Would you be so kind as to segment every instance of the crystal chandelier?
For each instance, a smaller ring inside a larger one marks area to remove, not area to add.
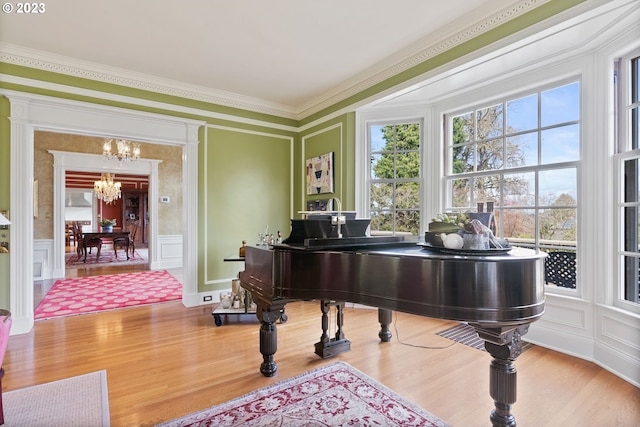
[[[140,158],[140,145],[126,140],[121,140],[105,139],[103,146],[103,155],[109,159],[117,159],[122,162],[123,161],[134,161]],[[112,143],[115,142],[117,147],[117,153],[112,152]]]
[[[111,175],[110,173],[106,173],[101,175],[101,181],[94,181],[94,189],[95,195],[99,200],[103,200],[105,203],[110,204],[121,197],[121,182],[114,182],[115,175]]]

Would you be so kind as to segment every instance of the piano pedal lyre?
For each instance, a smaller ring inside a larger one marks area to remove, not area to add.
[[[321,300],[322,322],[322,335],[319,342],[315,343],[315,353],[322,358],[329,358],[350,350],[350,341],[346,339],[342,328],[343,324],[343,311],[345,302]],[[329,314],[332,307],[336,310],[336,331],[334,337],[329,337]]]

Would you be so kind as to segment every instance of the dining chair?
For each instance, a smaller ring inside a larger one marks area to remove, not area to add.
[[[65,222],[65,245],[70,247],[72,245],[72,241],[74,236],[73,224],[70,222]]]
[[[90,254],[93,247],[97,248],[96,259],[97,261],[99,258],[101,253],[102,243],[102,239],[98,237],[87,238],[82,231],[82,226],[78,223],[76,227],[78,238],[78,247],[77,251],[79,258],[83,256],[86,263],[87,250]]]
[[[0,309],[0,425],[4,424],[4,416],[2,398],[2,379],[4,376],[5,372],[2,367],[4,358],[6,351],[7,346],[12,322],[11,314],[8,310],[4,309]]]
[[[72,229],[73,239],[76,246],[76,251],[79,257],[82,255],[82,250],[81,246],[82,240],[82,226],[80,222],[81,221],[74,221],[72,224]]]
[[[139,222],[131,220],[127,222],[127,228],[129,232],[129,236],[118,236],[113,239],[113,243],[114,253],[117,259],[117,247],[124,248],[126,253],[127,259],[130,259],[129,252],[133,256],[135,249],[135,240]]]

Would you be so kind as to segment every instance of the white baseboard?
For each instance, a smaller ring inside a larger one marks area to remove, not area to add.
[[[591,337],[579,335],[564,331],[537,322],[532,324],[527,334],[522,337],[525,341],[566,354],[595,363],[615,375],[640,388],[640,361],[630,355]]]
[[[600,366],[639,388],[640,388],[640,361],[631,357],[601,342],[594,341],[594,362]]]

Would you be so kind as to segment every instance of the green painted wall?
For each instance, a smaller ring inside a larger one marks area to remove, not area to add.
[[[347,113],[317,125],[300,133],[297,155],[300,168],[296,170],[296,202],[297,210],[305,210],[307,201],[335,197],[341,199],[343,210],[353,210],[355,206],[355,113]],[[334,152],[334,194],[306,195],[306,189],[305,172],[304,167],[306,159],[325,154],[329,152]]]
[[[207,132],[206,142],[199,144],[199,167],[201,171],[199,181],[200,220],[199,227],[199,291],[206,291],[229,288],[230,284],[229,278],[235,277],[242,264],[222,261],[226,257],[237,255],[243,240],[250,244],[257,244],[259,233],[265,233],[266,228],[276,236],[279,229],[286,238],[288,234],[291,211],[292,144],[293,136],[233,129],[210,128]]]

